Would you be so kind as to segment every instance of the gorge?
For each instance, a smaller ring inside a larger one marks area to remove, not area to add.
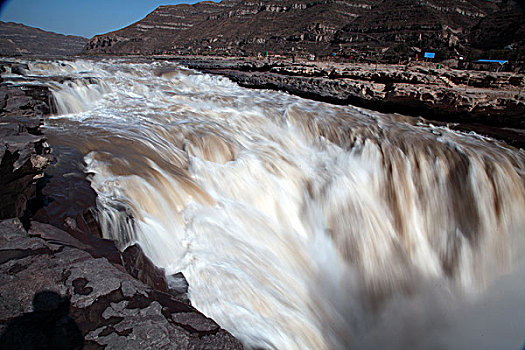
[[[525,14],[522,2],[513,0],[227,0],[162,6],[125,28],[87,38],[53,33],[15,23],[0,22],[0,224],[0,348],[25,349],[17,340],[45,348],[39,336],[20,336],[20,321],[37,314],[46,330],[53,324],[54,310],[45,318],[38,311],[32,295],[56,295],[69,322],[78,326],[86,349],[377,349],[520,349],[525,342],[525,73]],[[77,14],[94,24],[105,16],[122,15],[118,2],[83,7],[70,1]],[[66,7],[59,3],[50,16],[62,21]]]
[[[51,91],[56,111],[45,119],[43,130],[56,155],[55,173],[78,184],[86,175],[96,195],[96,213],[104,237],[115,240],[121,250],[137,242],[148,257],[169,276],[182,272],[188,281],[190,303],[239,339],[246,348],[290,349],[407,348],[458,348],[462,345],[520,347],[523,332],[511,316],[489,317],[489,306],[520,301],[519,297],[505,301],[497,297],[499,287],[518,292],[523,285],[525,190],[524,186],[525,152],[476,133],[465,133],[399,114],[387,114],[351,106],[338,106],[277,92],[243,88],[223,77],[203,74],[172,62],[109,58],[96,60],[27,60],[24,75],[13,73],[2,74],[5,81],[43,84]],[[112,325],[119,333],[92,330],[89,339],[100,344],[112,337],[125,337],[118,322]],[[75,194],[77,186],[55,186],[55,198],[83,198],[85,193]],[[487,323],[482,330],[497,336],[477,340],[479,311]],[[131,300],[113,304],[110,315]]]

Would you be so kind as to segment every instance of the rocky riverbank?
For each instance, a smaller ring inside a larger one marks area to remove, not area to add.
[[[26,344],[42,334],[24,334],[23,323],[31,319],[30,333],[55,321],[51,313],[42,318],[42,312],[32,312],[31,300],[35,294],[43,290],[52,291],[70,300],[70,310],[56,324],[57,330],[65,330],[61,322],[70,316],[84,338],[84,349],[166,349],[170,348],[191,349],[241,349],[242,345],[231,335],[191,306],[187,294],[188,285],[183,275],[165,276],[164,271],[156,268],[137,245],[129,247],[123,252],[118,251],[113,242],[101,238],[97,222],[89,207],[75,217],[68,217],[60,228],[32,220],[34,212],[43,201],[41,190],[46,181],[45,167],[52,167],[55,157],[40,128],[44,117],[53,111],[54,105],[51,93],[46,85],[36,82],[24,83],[21,78],[20,83],[0,83],[0,193],[2,200],[0,204],[0,333],[5,331],[0,339],[1,347],[14,339],[16,347],[23,347],[19,336],[10,333],[23,331]],[[1,71],[24,75],[28,67],[19,63],[3,62]],[[51,223],[50,217],[35,215],[46,218]]]
[[[0,192],[2,200],[0,204],[0,218],[23,217],[28,202],[36,197],[36,181],[43,177],[43,170],[48,165],[52,158],[49,154],[50,150],[46,143],[46,138],[40,133],[40,126],[43,116],[50,113],[50,93],[46,86],[38,85],[28,85],[24,86],[8,85],[0,81],[0,138],[2,142],[0,150],[0,181],[1,185]],[[20,64],[9,64],[8,69],[14,73],[22,74],[28,66]],[[4,64],[2,71],[6,68]]]
[[[390,65],[354,64],[346,63],[275,60],[270,63],[266,60],[246,59],[229,59],[194,57],[163,57],[203,72],[225,76],[245,87],[273,89],[316,100],[339,104],[350,104],[387,113],[399,113],[452,124],[450,126],[461,130],[474,131],[503,140],[520,148],[525,145],[525,92],[525,75],[520,73],[459,70],[428,63],[416,62],[405,65]]]
[[[17,218],[0,221],[0,328],[4,328],[12,318],[30,312],[33,295],[38,291],[49,290],[70,298],[71,303],[70,314],[84,337],[85,349],[169,349],[173,348],[188,349],[242,349],[240,343],[212,320],[206,317],[172,293],[154,289],[130,275],[122,265],[90,252],[91,247],[52,226],[33,222],[29,231],[25,230]]]

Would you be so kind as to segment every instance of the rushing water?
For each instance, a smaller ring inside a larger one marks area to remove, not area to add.
[[[85,155],[86,172],[97,195],[99,215],[105,236],[116,240],[122,247],[138,241],[148,256],[169,275],[180,271],[187,277],[192,304],[239,338],[247,347],[277,349],[411,348],[447,348],[450,342],[439,335],[458,321],[454,310],[467,302],[475,302],[497,276],[509,272],[523,252],[525,210],[524,153],[476,135],[467,135],[415,122],[412,118],[310,101],[276,92],[244,89],[224,78],[201,74],[170,63],[136,63],[108,61],[30,62],[30,75],[63,75],[74,78],[61,83],[50,80],[59,113],[46,121],[46,133],[56,135]]]

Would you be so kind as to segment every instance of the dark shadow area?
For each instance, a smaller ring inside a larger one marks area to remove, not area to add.
[[[27,217],[32,221],[37,221],[55,226],[63,230],[69,231],[70,227],[65,222],[86,221],[82,218],[92,208],[96,208],[96,193],[91,187],[84,171],[83,153],[71,145],[74,141],[74,137],[70,139],[63,135],[55,134],[53,130],[47,130],[46,136],[53,149],[53,161],[45,170],[45,177],[37,183],[37,195],[34,201],[28,203]],[[87,220],[93,222],[92,218],[97,216],[92,213],[87,214],[92,216]],[[89,229],[83,230],[81,226],[77,228],[88,233]],[[100,231],[92,226],[91,231]]]
[[[44,176],[36,182],[35,186],[36,188],[36,192],[34,197],[28,200],[23,216],[19,218],[23,225],[26,230],[30,230],[30,222],[34,214],[39,210],[47,206],[55,200],[51,195],[47,195],[42,192],[44,188],[50,181],[52,177],[44,173]]]
[[[33,301],[33,312],[26,313],[11,320],[3,332],[0,337],[0,348],[6,350],[22,350],[37,349],[48,350],[55,349],[59,350],[72,349],[82,349],[84,340],[78,326],[69,314],[70,303],[69,298],[61,296],[55,292],[51,291],[42,291],[35,294]]]

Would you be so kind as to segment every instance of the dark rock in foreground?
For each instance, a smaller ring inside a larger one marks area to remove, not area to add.
[[[90,349],[228,349],[242,349],[241,344],[232,336],[212,321],[187,304],[179,301],[170,295],[150,288],[104,258],[96,258],[78,247],[81,243],[71,238],[64,232],[60,235],[56,232],[45,239],[36,237],[33,232],[26,232],[16,218],[0,222],[0,328],[4,328],[9,320],[31,310],[31,304],[34,294],[42,290],[52,290],[63,296],[69,296],[71,301],[71,316],[78,326],[85,340],[85,348]]]
[[[0,147],[0,198],[2,199],[0,203],[0,218],[21,217],[25,210],[27,202],[35,196],[36,190],[35,184],[37,180],[43,176],[43,170],[50,160],[49,156],[45,154],[44,137],[40,136],[32,135],[24,131],[20,131],[20,124],[0,124],[0,138],[3,144]]]
[[[180,272],[174,275],[167,277],[164,270],[155,266],[151,260],[145,255],[142,249],[137,243],[128,247],[121,253],[123,265],[130,275],[157,290],[169,293],[177,299],[189,305],[190,303],[188,292],[188,284],[183,274]]]

